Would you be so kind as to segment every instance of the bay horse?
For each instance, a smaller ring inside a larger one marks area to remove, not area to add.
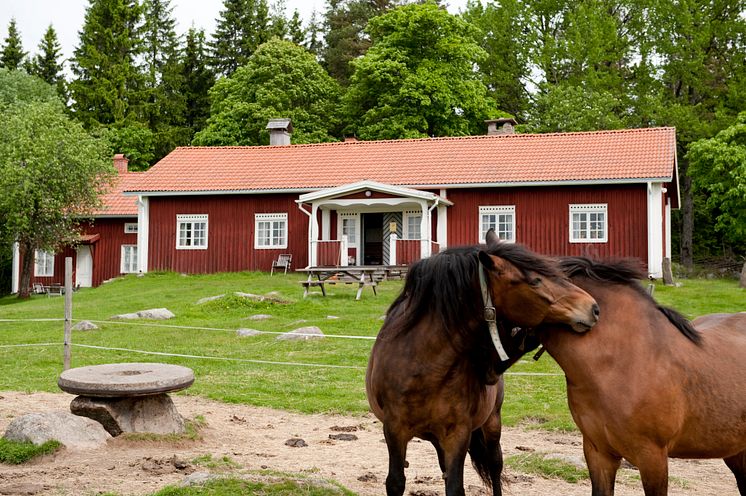
[[[568,258],[559,263],[572,282],[592,295],[601,307],[600,318],[590,333],[578,334],[557,326],[542,326],[536,330],[539,341],[565,372],[569,407],[575,422],[583,435],[583,448],[591,479],[593,496],[613,496],[616,473],[623,457],[638,467],[646,496],[666,496],[668,488],[668,458],[722,458],[735,476],[740,494],[746,496],[746,313],[702,316],[691,323],[678,313],[657,304],[638,282],[645,275],[629,261],[601,263],[584,258]]]
[[[417,262],[410,267],[401,293],[390,307],[372,350],[366,375],[366,392],[371,409],[382,423],[389,456],[386,491],[389,496],[404,494],[407,443],[415,436],[428,441],[434,445],[445,480],[446,496],[464,495],[463,472],[467,450],[477,471],[496,496],[501,494],[502,455],[499,442],[501,430],[500,410],[503,400],[502,372],[526,351],[539,344],[509,339],[512,326],[531,327],[544,322],[568,324],[580,332],[588,330],[598,319],[598,306],[588,294],[572,285],[550,262],[518,244],[498,243],[493,231],[488,237],[488,245],[453,248]]]

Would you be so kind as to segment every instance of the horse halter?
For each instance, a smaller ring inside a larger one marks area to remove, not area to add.
[[[496,318],[496,310],[493,304],[490,292],[487,286],[487,269],[480,263],[479,275],[480,285],[484,307],[484,319],[487,323],[493,344],[502,362],[508,361],[509,357],[505,350],[500,338]]]

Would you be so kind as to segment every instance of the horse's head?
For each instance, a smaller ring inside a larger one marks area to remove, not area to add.
[[[489,231],[487,238],[488,250],[479,252],[479,259],[489,279],[489,290],[498,318],[502,318],[522,327],[535,327],[541,324],[561,324],[570,326],[575,332],[586,332],[598,321],[599,307],[594,299],[586,292],[573,284],[547,260],[532,253],[519,245],[511,245],[500,243],[493,231]]]

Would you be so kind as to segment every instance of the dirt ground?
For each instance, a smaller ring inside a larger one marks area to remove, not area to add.
[[[333,479],[362,496],[385,494],[384,483],[387,467],[387,454],[380,423],[371,415],[356,417],[328,415],[304,415],[242,405],[229,405],[197,397],[175,396],[174,400],[178,410],[186,418],[204,417],[207,425],[202,431],[202,440],[173,443],[111,439],[104,448],[77,452],[66,450],[20,466],[0,465],[0,494],[91,495],[109,491],[124,495],[144,495],[180,481],[189,473],[210,471],[206,465],[194,462],[195,458],[209,455],[214,460],[226,456],[238,465],[228,470],[238,473],[265,469],[304,474],[313,478]],[[671,461],[671,495],[725,496],[738,494],[733,478],[721,460]],[[579,434],[561,434],[515,428],[505,428],[502,445],[506,456],[531,451],[555,454],[580,461],[583,457]],[[441,496],[444,492],[434,450],[429,443],[414,441],[409,444],[406,494],[418,496]],[[72,396],[67,394],[0,392],[0,432],[4,432],[13,417],[33,412],[68,409]],[[590,495],[589,482],[574,484],[522,473],[506,468],[506,495]],[[644,494],[635,470],[622,470],[616,493],[621,496]],[[465,476],[468,496],[487,495],[474,471],[468,465]],[[297,447],[285,445],[290,438],[302,438],[307,446]],[[352,434],[357,440],[331,439],[329,435]]]

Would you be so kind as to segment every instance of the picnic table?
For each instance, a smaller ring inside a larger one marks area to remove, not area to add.
[[[318,286],[321,290],[323,296],[326,296],[325,285],[346,284],[358,284],[358,288],[356,300],[360,300],[364,287],[371,287],[375,296],[377,293],[376,288],[379,281],[384,278],[385,274],[384,268],[380,266],[350,266],[348,267],[309,267],[295,270],[298,272],[307,274],[307,279],[300,282],[304,289],[304,298],[308,295],[310,287]]]

